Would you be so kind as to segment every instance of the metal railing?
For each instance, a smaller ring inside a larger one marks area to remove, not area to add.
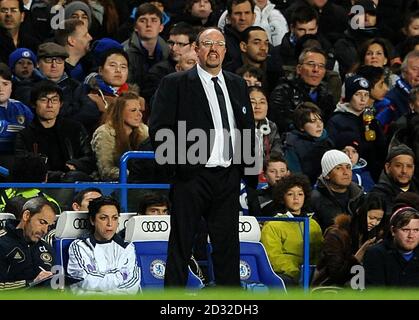
[[[282,221],[299,222],[303,222],[303,259],[302,278],[304,291],[307,292],[309,291],[310,279],[310,233],[309,235],[310,229],[309,227],[310,223],[309,217],[295,217],[291,218],[287,217],[256,217],[258,221]]]
[[[128,189],[170,189],[170,184],[128,184],[128,171],[127,173],[128,160],[133,159],[154,159],[154,152],[150,151],[130,151],[123,154],[120,159],[120,174],[119,183],[92,182],[64,183],[0,183],[0,188],[36,188],[41,189],[82,188],[88,188],[93,187],[107,189],[120,189],[120,203],[122,212],[127,211],[128,205],[127,193]],[[309,233],[309,217],[296,217],[292,218],[280,217],[257,217],[257,221],[286,221],[303,222],[304,227],[303,238],[303,288],[307,293],[309,289],[310,272],[309,253],[310,248]]]

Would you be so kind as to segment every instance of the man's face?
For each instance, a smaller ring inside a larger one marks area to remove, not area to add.
[[[349,187],[351,183],[352,179],[352,172],[351,165],[343,163],[338,165],[334,167],[330,173],[327,176],[332,184],[336,186],[340,189]]]
[[[201,67],[208,72],[215,75],[220,71],[225,56],[226,50],[225,43],[225,39],[222,33],[215,29],[208,29],[202,33],[199,40],[199,44],[196,48],[196,52],[198,57],[198,61]]]
[[[247,43],[241,42],[240,47],[241,51],[244,52],[248,59],[252,62],[256,63],[260,63],[264,62],[267,58],[269,47],[269,41],[265,30],[254,30],[249,33],[249,38]]]
[[[0,26],[10,31],[15,30],[19,28],[24,19],[24,13],[19,11],[19,4],[18,0],[4,0],[0,2]]]
[[[182,54],[182,55],[179,60],[175,67],[177,72],[178,71],[185,71],[189,70],[197,64],[198,60],[197,54],[195,50],[191,49],[190,48],[189,52]]]
[[[405,31],[407,36],[407,37],[411,37],[419,35],[419,18],[414,18],[408,26],[407,30]]]
[[[255,121],[261,121],[265,119],[267,115],[268,108],[268,104],[267,100],[265,96],[262,92],[258,91],[252,91],[250,94],[250,100],[252,105],[254,117]]]
[[[303,81],[310,86],[316,87],[320,84],[324,77],[326,72],[326,66],[325,68],[326,61],[325,57],[319,53],[308,52],[305,56],[302,64],[298,64],[296,71]]]
[[[375,84],[373,88],[371,88],[370,96],[375,100],[381,101],[386,95],[389,89],[387,83],[386,85],[384,74],[379,81]]]
[[[32,74],[34,69],[34,65],[31,59],[21,58],[16,63],[14,67],[14,74],[18,77],[22,79],[26,79],[31,77]]]
[[[145,215],[167,215],[169,214],[168,207],[165,205],[151,205],[146,208]]]
[[[270,162],[266,168],[265,177],[269,186],[273,186],[282,178],[288,175],[289,174],[289,170],[287,169],[287,165],[283,162],[278,161],[276,162]]]
[[[403,187],[407,187],[410,183],[412,179],[415,170],[414,159],[409,155],[400,155],[395,157],[389,162],[385,163],[385,171],[394,181],[398,186]]]
[[[90,192],[85,193],[82,200],[80,205],[76,203],[73,203],[72,208],[76,211],[88,211],[88,206],[90,202],[94,199],[98,198],[102,196],[99,192],[94,191],[90,191]]]
[[[53,93],[49,93],[44,96],[38,98],[35,109],[37,115],[41,121],[53,120],[56,119],[59,113],[62,103],[58,94],[59,93],[54,92]]]
[[[148,40],[157,39],[158,35],[162,31],[164,26],[162,25],[160,20],[158,16],[154,14],[146,14],[139,17],[138,18],[135,24],[135,30],[139,36],[140,40]]]
[[[89,25],[89,20],[88,15],[85,11],[81,10],[75,10],[70,17],[72,19],[77,19],[83,21],[84,24],[87,28]]]
[[[173,61],[177,62],[179,61],[181,56],[191,50],[192,43],[189,42],[189,39],[187,35],[184,35],[181,34],[177,35],[170,35],[168,41],[167,41],[170,50],[169,53]]]
[[[83,56],[89,51],[90,47],[90,43],[92,40],[92,38],[88,31],[88,29],[86,25],[80,25],[76,27],[75,32],[71,35],[73,42],[73,44],[72,44],[79,54]]]
[[[253,25],[255,19],[255,15],[253,11],[252,10],[250,0],[249,1],[234,5],[233,3],[232,7],[232,11],[230,16],[229,17],[230,23],[233,28],[234,29],[240,32],[244,31],[248,27]]]
[[[296,37],[298,39],[307,34],[317,34],[318,29],[318,25],[316,20],[314,19],[310,21],[305,23],[296,22],[295,25],[291,25],[291,30],[292,32]]]
[[[405,252],[409,252],[415,249],[419,244],[419,219],[413,219],[405,226],[400,228],[396,228],[392,227],[391,229],[394,240],[395,245],[400,249]]]
[[[53,209],[49,206],[45,205],[40,212],[35,214],[31,216],[28,210],[25,211],[22,216],[23,232],[26,240],[32,242],[37,242],[41,240],[47,233],[49,227],[55,223],[56,215]]]
[[[2,104],[8,101],[11,95],[12,91],[12,82],[9,80],[7,80],[0,76],[0,103]]]
[[[408,83],[413,87],[419,86],[419,57],[412,57],[408,59],[407,63],[407,67],[403,74],[403,76]]]
[[[50,80],[54,82],[58,82],[64,74],[65,64],[64,65],[65,59],[62,57],[46,57],[39,59],[38,66],[40,71]]]
[[[99,68],[99,73],[102,77],[105,82],[106,83],[114,87],[119,87],[123,85],[127,80],[128,76],[128,62],[124,56],[120,54],[111,54],[106,60],[104,66]]]

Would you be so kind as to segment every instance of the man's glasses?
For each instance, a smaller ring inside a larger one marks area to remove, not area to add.
[[[217,41],[211,40],[204,40],[200,42],[204,47],[209,48],[213,46],[220,47],[224,47],[226,44],[226,42],[221,40]]]
[[[63,57],[44,57],[46,58],[42,58],[44,62],[48,64],[52,64],[55,61],[56,64],[63,64],[65,60]]]
[[[0,13],[6,14],[11,13],[16,14],[14,13],[18,13],[20,12],[19,8],[0,8]]]
[[[189,42],[185,43],[173,41],[172,40],[168,40],[167,43],[168,45],[172,47],[173,46],[177,45],[178,47],[182,48],[190,44]]]
[[[313,69],[317,67],[318,69],[323,70],[326,68],[325,64],[321,63],[316,63],[311,61],[309,62],[305,62],[301,64],[306,65]]]
[[[51,97],[43,97],[38,99],[38,101],[42,104],[48,104],[50,101],[50,103],[55,105],[60,103],[60,97],[58,96],[55,96]]]

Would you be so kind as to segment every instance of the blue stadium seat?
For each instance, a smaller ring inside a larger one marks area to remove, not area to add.
[[[286,287],[281,277],[274,272],[268,259],[264,246],[259,242],[261,233],[259,224],[254,216],[240,216],[239,225],[240,253],[240,280],[244,283],[259,283],[273,289],[283,290],[286,291]],[[214,275],[211,257],[212,248],[210,242],[208,245],[209,273],[211,280],[214,281]]]
[[[170,216],[155,215],[157,216],[148,215],[146,216],[135,216],[128,220],[126,230],[125,241],[133,242],[136,248],[137,260],[141,270],[141,285],[143,289],[163,289],[164,285],[164,277],[167,254],[168,241],[170,230]],[[200,289],[204,286],[202,280],[189,269],[187,288],[192,289]]]

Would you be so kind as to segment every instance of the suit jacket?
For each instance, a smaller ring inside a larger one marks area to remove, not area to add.
[[[210,135],[210,131],[214,126],[208,101],[202,84],[196,66],[188,71],[171,74],[163,78],[153,100],[152,104],[151,115],[149,121],[149,131],[151,140],[154,150],[165,141],[156,141],[156,134],[158,130],[165,128],[172,130],[175,134],[176,140],[171,144],[176,152],[175,165],[170,165],[169,174],[178,178],[186,179],[194,175],[197,171],[205,167],[205,164],[190,164],[187,159],[183,161],[178,157],[177,153],[179,149],[178,135],[178,121],[185,121],[186,125],[186,133],[193,129],[202,129],[206,134],[207,140],[207,150],[206,159],[208,160],[211,154]],[[243,154],[243,130],[249,129],[252,136],[252,157],[254,148],[255,138],[254,139],[255,127],[252,109],[246,83],[243,79],[236,75],[227,71],[223,71],[223,73],[231,102],[237,128],[241,134],[240,140],[241,150]],[[196,141],[186,141],[186,149],[187,151]],[[242,159],[241,168],[245,167]],[[245,148],[249,148],[248,144]]]

